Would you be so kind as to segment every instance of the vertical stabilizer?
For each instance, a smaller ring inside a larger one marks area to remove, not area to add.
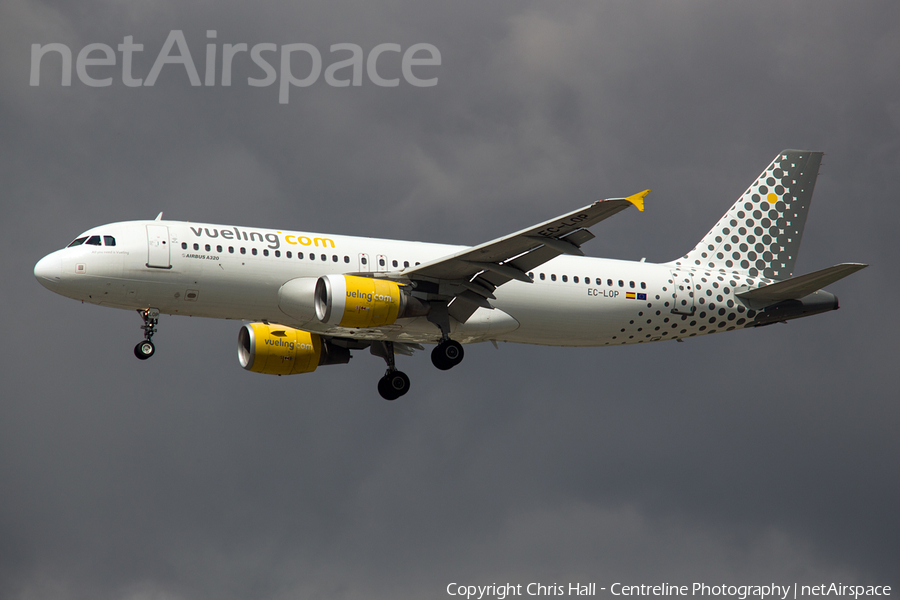
[[[821,152],[786,150],[780,153],[694,249],[674,263],[683,267],[747,272],[752,277],[760,276],[781,281],[792,276],[822,156]]]

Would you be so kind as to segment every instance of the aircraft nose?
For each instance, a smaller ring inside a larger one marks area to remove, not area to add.
[[[41,259],[34,267],[34,274],[39,283],[49,289],[53,290],[58,286],[61,281],[61,262],[60,258],[55,252]]]

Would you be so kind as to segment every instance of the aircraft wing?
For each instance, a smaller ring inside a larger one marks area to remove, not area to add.
[[[463,323],[480,306],[491,308],[488,299],[494,298],[493,291],[499,286],[513,279],[532,284],[528,271],[562,254],[584,255],[579,245],[595,237],[587,228],[633,205],[643,212],[643,199],[650,190],[646,190],[627,198],[600,200],[588,206],[514,233],[404,271],[404,276],[417,283],[418,288],[436,300],[442,297],[454,299],[450,307],[450,314]]]

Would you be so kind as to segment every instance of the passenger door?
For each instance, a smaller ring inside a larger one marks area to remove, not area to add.
[[[163,225],[147,225],[148,251],[148,258],[146,266],[153,268],[162,268],[166,269],[171,268],[170,260],[169,237],[168,227]]]
[[[691,272],[679,271],[672,271],[674,292],[674,299],[672,313],[690,315],[694,314],[695,310],[695,297],[693,280]]]

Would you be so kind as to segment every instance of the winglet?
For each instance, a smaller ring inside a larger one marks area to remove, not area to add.
[[[651,190],[648,189],[633,195],[626,198],[626,200],[637,207],[639,211],[644,212],[644,204],[643,199]]]

